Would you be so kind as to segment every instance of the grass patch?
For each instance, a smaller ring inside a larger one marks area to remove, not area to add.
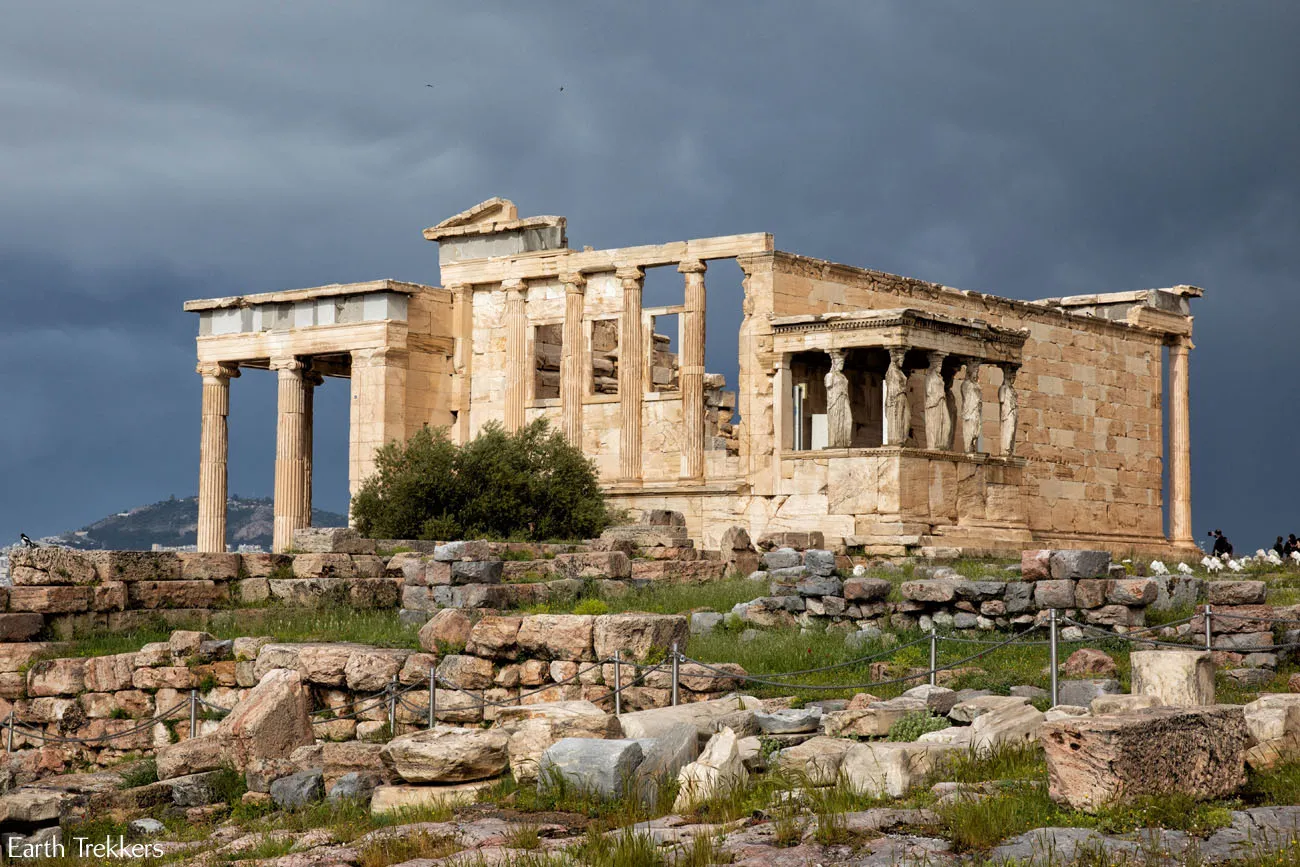
[[[1035,744],[1014,744],[1003,746],[989,753],[981,754],[971,750],[951,754],[942,761],[932,774],[929,782],[948,781],[960,783],[975,783],[993,780],[1018,781],[1047,783],[1047,766],[1043,750]]]
[[[602,834],[591,825],[581,842],[567,850],[567,854],[575,861],[587,867],[665,867],[665,857],[651,837],[626,829],[616,834]]]
[[[295,810],[279,811],[272,807],[253,807],[242,803],[235,806],[231,814],[232,820],[248,831],[275,831],[280,830],[298,832],[319,828],[329,829],[341,843],[347,843],[377,829],[407,824],[450,821],[454,814],[450,806],[440,805],[395,810],[372,816],[366,799],[344,799],[337,802],[317,802]]]
[[[358,867],[384,867],[416,859],[437,859],[446,857],[462,849],[454,837],[436,835],[423,831],[418,833],[391,836],[368,843],[359,853]]]
[[[124,790],[152,784],[158,781],[158,774],[156,760],[151,757],[135,763],[123,771],[120,787]]]
[[[890,726],[888,734],[888,741],[908,742],[915,741],[923,734],[947,728],[952,724],[947,718],[935,715],[928,711],[919,711],[905,715]]]
[[[1066,813],[1048,797],[1045,787],[1024,783],[1015,783],[994,795],[981,799],[960,799],[935,808],[947,836],[957,850],[963,852],[983,850],[993,847],[1004,839],[1015,836],[1035,828],[1075,824],[1067,821]]]
[[[1279,762],[1272,768],[1265,771],[1249,771],[1247,784],[1243,792],[1243,798],[1249,803],[1259,805],[1286,804],[1300,804],[1300,761]]]
[[[295,842],[292,837],[284,836],[267,836],[250,848],[236,852],[226,853],[221,860],[228,863],[239,861],[267,860],[277,858],[287,854],[293,849]]]

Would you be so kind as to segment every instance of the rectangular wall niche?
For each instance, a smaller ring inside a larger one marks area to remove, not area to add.
[[[603,319],[591,321],[590,354],[590,374],[591,392],[595,395],[616,395],[618,391],[619,341],[619,323],[617,319]]]
[[[534,400],[560,399],[561,360],[563,329],[562,323],[535,325],[533,337],[534,379]]]
[[[651,319],[651,329],[652,350],[649,356],[649,377],[650,391],[662,393],[677,393],[680,389],[679,355],[677,349],[680,344],[679,336],[680,318],[679,313],[654,315]]]

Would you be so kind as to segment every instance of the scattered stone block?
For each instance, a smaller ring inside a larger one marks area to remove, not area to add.
[[[385,765],[393,774],[409,783],[457,783],[486,779],[500,775],[508,765],[507,745],[510,737],[503,731],[460,728],[439,725],[433,729],[397,737],[382,748],[381,755]]]
[[[1120,713],[1127,713],[1162,706],[1161,700],[1156,696],[1146,695],[1103,695],[1093,699],[1089,706],[1092,715],[1102,715]]]
[[[1213,580],[1206,583],[1207,601],[1212,605],[1226,605],[1230,606],[1263,604],[1266,600],[1267,585],[1264,581],[1250,580]]]
[[[697,759],[683,767],[678,775],[679,790],[674,805],[674,811],[684,812],[730,787],[740,785],[748,776],[738,746],[738,738],[732,729],[724,728],[711,738]]]
[[[1120,694],[1120,684],[1118,680],[1112,679],[1074,679],[1058,681],[1058,695],[1060,704],[1072,706],[1089,707],[1093,700],[1101,696]]]
[[[1210,705],[1215,703],[1214,665],[1210,653],[1203,651],[1134,651],[1130,656],[1132,693],[1157,697],[1164,706],[1179,707]]]
[[[298,809],[323,799],[325,795],[322,769],[313,769],[292,774],[274,781],[270,784],[269,793],[274,804],[282,810]]]
[[[645,756],[640,741],[630,739],[600,740],[581,738],[564,738],[545,750],[539,763],[538,786],[544,791],[560,780],[577,790],[608,800],[616,799],[625,795],[634,778],[634,774]]]
[[[1224,705],[1192,708],[1152,708],[1136,713],[1060,720],[1043,725],[1041,737],[1049,767],[1049,793],[1052,799],[1078,810],[1094,810],[1120,800],[1144,795],[1161,796],[1175,791],[1201,800],[1231,796],[1245,781],[1244,757],[1249,737],[1241,707]]]
[[[384,785],[376,787],[371,797],[370,811],[373,816],[401,810],[416,810],[434,807],[452,807],[475,803],[478,793],[495,784],[490,780],[448,785]]]
[[[760,731],[765,735],[803,733],[817,731],[821,723],[822,710],[818,707],[808,707],[799,709],[782,709],[769,712],[755,711],[753,717]]]
[[[842,762],[846,754],[856,744],[849,740],[835,737],[817,736],[797,745],[779,750],[775,755],[774,762],[777,768],[800,776],[813,786],[833,785],[839,777]]]
[[[1113,658],[1103,651],[1095,648],[1082,648],[1073,652],[1064,663],[1062,670],[1066,677],[1077,678],[1092,675],[1107,677],[1114,677],[1118,671],[1117,666]]]
[[[885,742],[855,744],[845,754],[838,770],[848,786],[857,794],[879,798],[902,798],[932,771],[940,757],[956,748],[952,745],[937,743],[900,743]]]
[[[1058,550],[1052,552],[1050,560],[1051,578],[1056,580],[1090,578],[1108,578],[1110,563],[1110,554],[1105,551],[1077,550]]]

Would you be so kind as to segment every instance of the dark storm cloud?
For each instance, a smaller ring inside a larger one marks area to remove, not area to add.
[[[389,276],[436,283],[436,256],[419,229],[493,194],[515,198],[523,212],[567,214],[573,245],[613,246],[746,231],[774,231],[780,248],[1022,298],[1189,283],[1202,285],[1193,368],[1194,497],[1198,524],[1219,523],[1252,546],[1300,524],[1294,461],[1271,450],[1297,423],[1292,303],[1300,260],[1300,112],[1299,6],[1277,3],[737,3],[405,4],[34,4],[8,10],[0,42],[0,390],[4,403],[0,439],[0,537],[57,531],[123,507],[195,489],[199,387],[191,366],[194,319],[178,311],[182,299]],[[251,372],[234,386],[231,489],[247,495],[270,492],[271,383]],[[735,329],[736,274],[711,268],[711,330]],[[323,396],[319,466],[340,454],[347,400]],[[327,508],[344,507],[344,468],[317,488]]]

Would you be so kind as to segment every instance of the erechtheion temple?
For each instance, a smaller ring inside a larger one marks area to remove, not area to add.
[[[568,248],[564,217],[519,218],[512,202],[494,198],[424,231],[438,246],[442,288],[388,280],[187,302],[185,309],[199,314],[198,369],[203,381],[199,550],[224,551],[229,386],[242,369],[270,369],[279,377],[274,542],[281,551],[310,517],[313,390],[330,376],[351,379],[350,484],[354,492],[373,468],[376,448],[426,425],[447,427],[462,442],[493,419],[511,429],[547,417],[593,459],[614,502],[633,509],[666,508],[684,512],[691,535],[711,548],[728,527],[740,524],[756,537],[775,531],[821,531],[827,541],[884,553],[952,551],[990,553],[1030,547],[1103,547],[1119,553],[1192,551],[1188,403],[1189,301],[1202,291],[1189,286],[1022,302],[776,251],[770,234],[746,234],[604,250]],[[704,370],[708,265],[729,258],[743,271],[743,298],[716,296],[711,302],[743,305],[736,384]],[[641,303],[646,270],[666,266],[680,271],[680,303],[655,308]],[[656,319],[677,321],[677,334],[657,334]],[[1166,420],[1162,395],[1166,372],[1170,390]],[[1170,505],[1165,533],[1166,471]]]

